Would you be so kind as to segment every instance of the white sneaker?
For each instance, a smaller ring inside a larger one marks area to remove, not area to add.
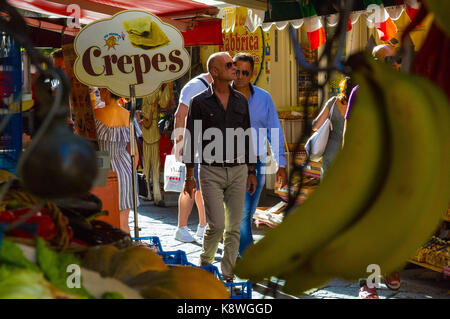
[[[185,227],[177,228],[177,229],[175,233],[174,238],[179,241],[188,243],[193,242],[195,241],[194,237],[191,235],[189,231],[187,226],[183,226]]]
[[[196,232],[196,236],[200,238],[203,238],[205,230],[207,224],[203,225],[201,225],[199,224]]]

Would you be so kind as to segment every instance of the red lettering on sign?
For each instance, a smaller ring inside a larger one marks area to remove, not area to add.
[[[258,36],[254,36],[254,49],[255,51],[259,50],[259,38]]]
[[[134,71],[134,69],[135,68],[131,67],[131,70],[127,71],[125,68],[126,65],[130,65],[132,64],[132,60],[130,56],[126,55],[122,55],[118,60],[117,66],[120,71],[126,74],[128,74]]]
[[[105,75],[109,76],[113,75],[113,71],[112,64],[116,64],[117,62],[117,57],[116,55],[108,56],[108,55],[103,57],[104,61],[104,65],[106,70],[106,74]]]
[[[183,67],[183,61],[180,57],[181,55],[181,51],[179,50],[174,50],[169,53],[169,61],[173,63],[175,63],[169,66],[169,70],[174,73],[179,72]]]
[[[153,69],[158,72],[165,72],[168,68],[170,72],[175,73],[179,72],[183,67],[184,63],[181,57],[182,52],[179,50],[174,50],[169,53],[168,57],[162,53],[157,53],[152,56],[146,54],[126,55],[118,56],[114,54],[101,56],[101,51],[99,47],[95,46],[91,46],[82,54],[82,65],[86,73],[92,76],[102,76],[100,75],[111,76],[116,75],[118,70],[121,73],[126,74],[135,73],[137,84],[142,84],[144,81],[143,75],[149,72],[153,65]],[[101,63],[103,68],[101,72],[95,72],[93,65],[99,65]],[[103,62],[95,61],[95,58],[98,58]]]
[[[99,76],[103,74],[105,68],[102,69],[104,70],[100,73],[95,73],[95,72],[92,66],[91,60],[91,50],[95,50],[92,53],[95,57],[99,57],[101,55],[101,51],[99,47],[96,46],[92,46],[87,49],[83,55],[82,59],[82,63],[83,67],[88,74],[92,76]]]
[[[143,74],[148,73],[150,70],[151,65],[150,60],[150,59],[146,54],[143,54],[139,55],[133,55],[135,70],[137,82],[137,84],[142,84],[143,82]],[[142,69],[141,63],[141,59],[145,60],[144,61],[144,69]]]
[[[152,65],[154,69],[160,72],[167,70],[167,64],[164,64],[165,68],[163,69],[162,70],[159,64],[167,61],[165,56],[163,54],[159,53],[157,54],[155,54],[152,59]]]
[[[248,37],[244,37],[242,41],[242,50],[247,51],[248,49]]]

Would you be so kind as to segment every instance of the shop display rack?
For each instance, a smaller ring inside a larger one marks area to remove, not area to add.
[[[179,265],[190,266],[194,267],[201,268],[215,275],[218,279],[222,281],[229,290],[231,299],[252,299],[252,283],[249,281],[239,282],[235,282],[229,283],[224,281],[217,267],[213,265],[197,266],[189,262],[187,258],[186,252],[182,250],[170,251],[164,251],[161,244],[160,239],[156,236],[149,236],[147,237],[141,237],[133,238],[134,241],[144,241],[151,246],[155,246],[158,250],[158,254],[163,258],[164,262],[168,265]]]

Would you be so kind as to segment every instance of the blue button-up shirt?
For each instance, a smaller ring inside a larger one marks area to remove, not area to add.
[[[279,166],[285,166],[286,164],[284,144],[284,136],[273,100],[268,92],[258,87],[254,86],[250,83],[251,94],[248,102],[249,106],[251,128],[254,128],[253,142],[255,149],[255,154],[265,159],[267,153],[266,144],[266,139],[268,140],[275,160]]]

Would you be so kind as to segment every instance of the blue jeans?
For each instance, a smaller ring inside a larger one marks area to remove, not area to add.
[[[258,161],[255,165],[256,174],[257,180],[257,185],[255,193],[251,196],[249,192],[246,192],[245,197],[243,212],[240,229],[240,236],[239,255],[240,257],[247,247],[253,243],[252,226],[252,218],[256,210],[263,187],[265,183],[265,172],[261,172],[265,164]]]
[[[196,186],[197,184],[196,190],[200,190],[199,172],[199,163],[195,163],[194,168],[194,179],[196,183]]]

